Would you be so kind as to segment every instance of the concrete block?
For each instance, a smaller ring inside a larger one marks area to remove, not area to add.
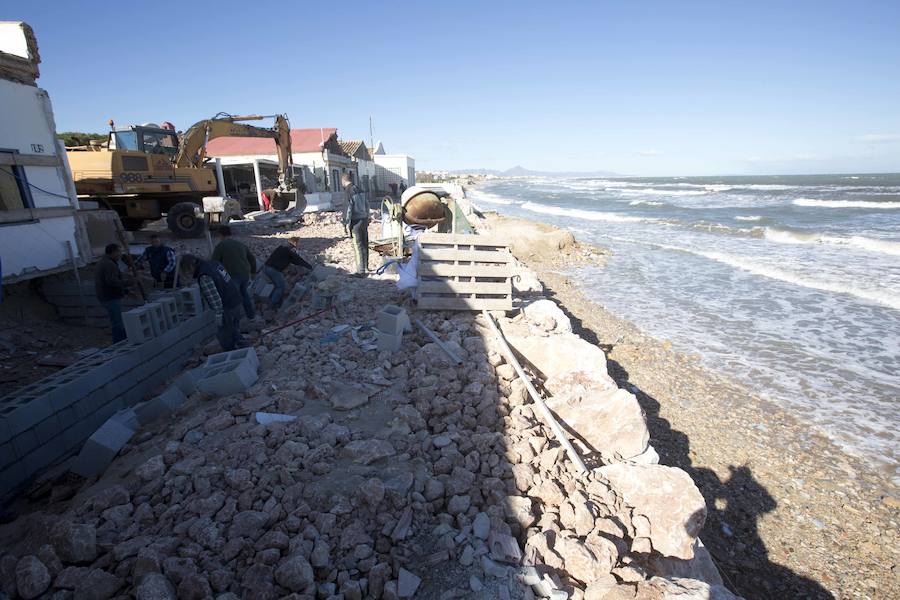
[[[393,335],[398,335],[405,331],[410,333],[412,329],[410,320],[405,310],[399,306],[393,305],[386,305],[379,310],[376,317],[376,329],[381,332]]]
[[[137,344],[141,344],[152,339],[156,336],[156,330],[154,326],[153,316],[146,305],[126,312],[122,314],[128,341]]]
[[[378,351],[385,351],[394,352],[399,350],[402,344],[402,332],[398,334],[394,335],[380,331],[377,331],[377,345]]]
[[[98,429],[90,437],[80,451],[71,468],[73,472],[84,477],[91,477],[102,473],[111,463],[120,450],[124,447],[134,434],[134,431],[116,421],[109,419]]]
[[[138,423],[143,426],[148,425],[170,412],[164,402],[158,396],[139,403],[133,407]]]
[[[182,318],[198,315],[204,311],[202,297],[199,287],[196,284],[191,286],[182,288],[177,291],[175,297],[178,311]]]
[[[259,359],[254,347],[248,347],[226,352],[220,353],[209,356],[204,366],[205,369],[210,369],[224,364],[230,362],[243,360],[247,360],[255,370],[259,368]]]
[[[110,419],[119,423],[127,427],[133,431],[137,431],[140,427],[141,423],[138,418],[135,408],[124,408],[115,413]]]
[[[8,424],[5,420],[0,420],[0,444],[3,444],[9,441],[12,437],[11,429]]]
[[[258,378],[257,369],[247,358],[236,360],[215,366],[206,369],[203,378],[199,380],[198,385],[200,390],[219,396],[226,396],[242,392],[254,384]]]
[[[166,321],[168,330],[174,328],[179,322],[179,318],[177,304],[173,295],[167,295],[159,300],[158,302],[162,308],[164,317]]]
[[[95,412],[87,417],[78,421],[63,431],[61,435],[64,447],[69,451],[79,450],[86,440],[107,420],[108,416],[101,412]]]
[[[316,265],[308,276],[316,282],[321,282],[331,276],[338,275],[342,272],[338,268],[321,265]]]
[[[323,294],[316,290],[313,295],[312,300],[312,308],[315,310],[322,310],[330,308],[333,305],[334,297],[333,295],[327,295]]]
[[[148,311],[155,334],[157,337],[169,330],[163,308],[159,302],[150,302],[144,305],[144,306]]]
[[[0,470],[0,497],[5,496],[16,489],[27,480],[28,476],[25,471],[24,462],[17,461]]]
[[[25,472],[29,477],[59,461],[67,452],[61,437],[56,437],[35,449],[23,458]]]
[[[79,400],[72,405],[77,420],[81,420],[86,418],[93,414],[103,406],[107,404],[117,396],[112,396],[107,394],[105,389],[101,389],[90,394]]]
[[[295,284],[287,298],[284,305],[288,306],[301,301],[306,295],[310,289],[311,286],[302,281]]]
[[[16,462],[19,458],[11,441],[8,441],[4,443],[0,443],[0,471],[2,469],[11,463]]]
[[[11,442],[16,455],[21,458],[25,456],[40,444],[35,429],[29,429],[12,438]]]
[[[33,393],[18,397],[13,397],[7,402],[0,406],[0,421],[5,422],[9,430],[10,437],[14,437],[31,428],[52,415],[55,411],[47,398],[41,395],[36,397]]]
[[[59,433],[64,429],[57,415],[52,415],[52,416],[38,424],[34,429],[35,433],[40,444],[44,444],[58,436]]]
[[[173,385],[180,389],[184,395],[188,396],[193,393],[198,389],[197,384],[199,380],[203,375],[204,371],[204,367],[199,367],[185,371],[174,380]]]
[[[186,396],[177,386],[171,385],[166,388],[164,392],[158,396],[168,411],[172,411],[173,412],[182,406],[186,400]]]

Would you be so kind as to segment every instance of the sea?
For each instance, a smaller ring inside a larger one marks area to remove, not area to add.
[[[900,424],[900,174],[861,174],[857,175],[529,179],[503,179],[480,184],[467,194],[482,209],[544,222],[571,230],[580,240],[603,246],[614,252],[604,268],[586,268],[573,272],[587,296],[656,337],[670,341],[676,349],[698,354],[705,366],[745,385],[825,435],[849,453],[874,462],[898,483]]]

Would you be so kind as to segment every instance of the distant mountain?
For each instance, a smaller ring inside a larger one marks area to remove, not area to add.
[[[466,169],[451,171],[453,173],[460,173],[501,176],[516,177],[602,177],[619,176],[619,174],[608,171],[598,171],[582,172],[576,171],[568,172],[546,171],[540,171],[527,169],[519,165],[503,171],[490,169]]]

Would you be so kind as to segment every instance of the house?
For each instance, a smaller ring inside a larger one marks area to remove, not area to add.
[[[336,128],[292,129],[291,133],[292,155],[295,166],[305,166],[303,179],[307,189],[307,201],[312,206],[331,205],[337,209],[342,205],[344,197],[340,184],[341,174],[349,172],[355,181],[359,180],[356,163],[346,154],[338,140]],[[268,138],[222,137],[210,141],[207,145],[207,156],[221,158],[223,167],[254,165],[255,179],[253,192],[258,194],[264,187],[260,173],[260,165],[277,164],[277,156],[274,140]]]
[[[4,285],[84,265],[92,259],[91,245],[86,224],[77,215],[79,205],[63,143],[57,137],[52,108],[48,93],[37,86],[39,57],[36,39],[30,27],[23,22],[0,22],[0,105],[4,106],[0,114],[0,266]]]
[[[364,142],[357,140],[340,142],[345,153],[356,163],[358,176],[357,184],[363,192],[367,192],[370,201],[377,190],[375,177],[376,175],[375,164]]]
[[[403,154],[386,154],[380,140],[376,146],[373,158],[375,163],[376,179],[381,191],[392,190],[391,183],[399,187],[401,181],[407,188],[416,184],[415,173],[415,160],[410,156]]]

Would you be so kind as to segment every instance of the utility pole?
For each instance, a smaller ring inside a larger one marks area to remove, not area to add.
[[[374,144],[373,131],[372,118],[370,115],[369,119],[370,137],[370,148],[373,152],[374,150]]]

